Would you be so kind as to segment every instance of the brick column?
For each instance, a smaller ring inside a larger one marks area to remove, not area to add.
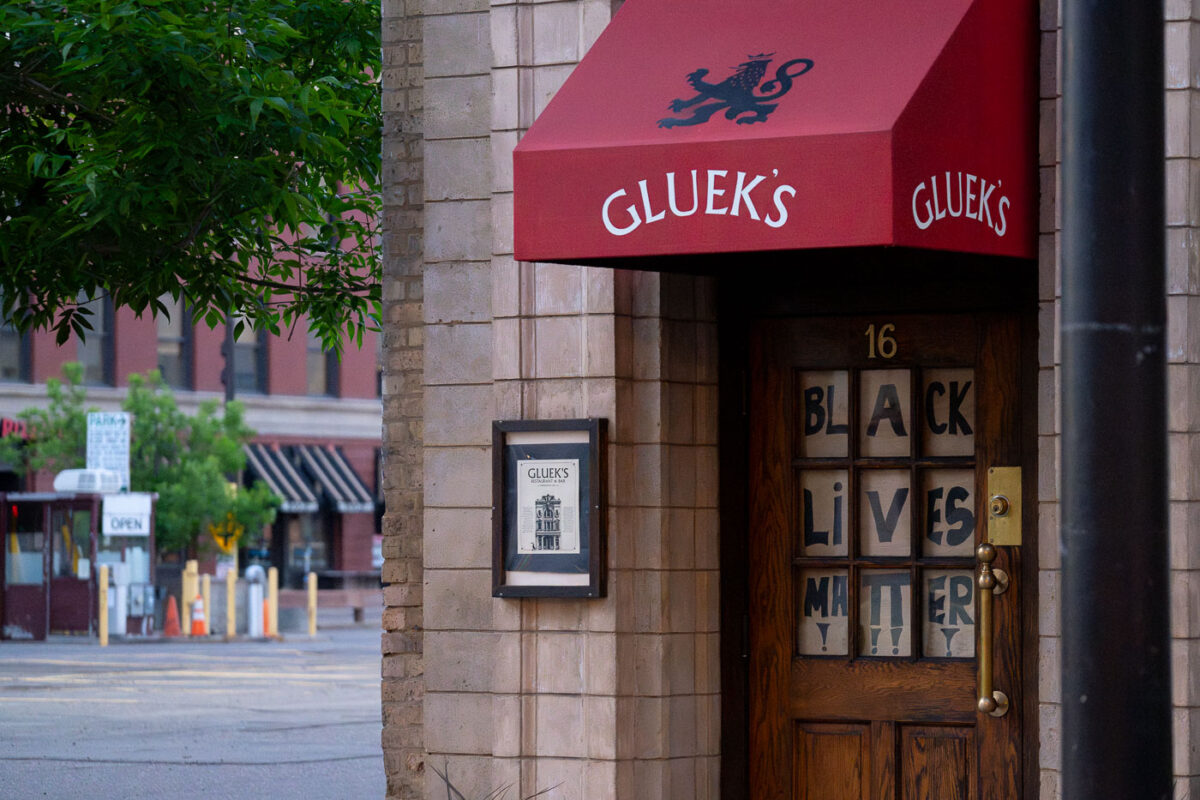
[[[422,0],[383,0],[383,107],[384,259],[383,268],[384,330],[383,349],[384,491],[385,503],[382,581],[385,585],[382,645],[382,738],[388,798],[419,798],[424,793],[424,733],[422,720],[424,691],[422,580],[423,482],[423,113]]]

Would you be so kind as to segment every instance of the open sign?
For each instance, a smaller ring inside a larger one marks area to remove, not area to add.
[[[152,495],[148,493],[129,493],[125,494],[114,494],[105,496],[102,508],[102,533],[107,536],[148,536],[151,529]]]

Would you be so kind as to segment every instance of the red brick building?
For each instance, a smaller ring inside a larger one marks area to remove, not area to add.
[[[301,573],[313,569],[329,584],[339,583],[348,575],[367,580],[379,571],[372,554],[378,526],[375,501],[381,436],[377,340],[375,333],[366,334],[361,349],[349,344],[340,358],[322,348],[301,323],[289,335],[243,334],[235,345],[235,397],[245,405],[247,423],[258,433],[248,449],[247,479],[264,479],[284,500],[274,528],[257,539],[247,536],[243,542],[254,551],[250,554],[280,567],[282,584],[296,583]],[[21,335],[10,327],[0,328],[0,417],[11,420],[24,408],[46,402],[45,381],[61,375],[63,365],[74,360],[83,363],[89,404],[101,410],[119,410],[130,375],[159,368],[182,409],[192,412],[202,400],[224,398],[224,326],[211,329],[180,309],[168,320],[137,316],[104,300],[94,302],[94,332],[83,342],[73,339],[58,347],[52,332]],[[0,485],[5,489],[50,490],[49,476],[22,477],[3,464],[0,468]]]

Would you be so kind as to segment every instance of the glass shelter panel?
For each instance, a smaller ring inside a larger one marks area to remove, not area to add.
[[[44,583],[43,561],[44,533],[40,531],[32,532],[22,532],[10,531],[7,536],[7,552],[5,562],[6,566],[5,585],[40,585]]]
[[[52,559],[52,576],[56,578],[75,578],[86,581],[90,576],[90,512],[85,510],[54,509],[52,513],[52,532],[53,536]]]

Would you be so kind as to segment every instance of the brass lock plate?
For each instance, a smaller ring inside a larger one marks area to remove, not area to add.
[[[987,503],[988,519],[987,540],[996,545],[1022,545],[1021,467],[992,467],[988,469],[987,492]]]

